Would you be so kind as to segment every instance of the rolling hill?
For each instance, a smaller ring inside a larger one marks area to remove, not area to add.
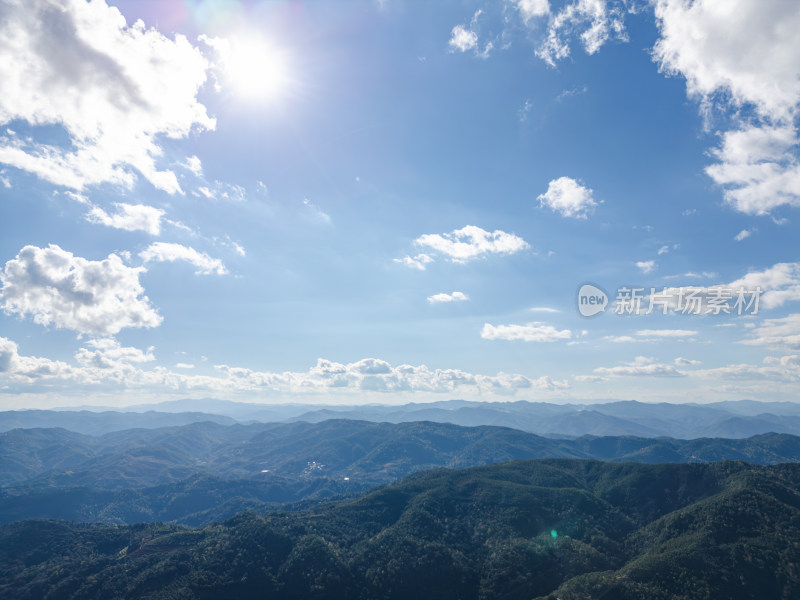
[[[358,493],[419,471],[441,467],[461,468],[523,459],[557,457],[657,463],[712,462],[722,460],[742,460],[763,465],[800,461],[800,437],[771,433],[742,440],[712,438],[691,440],[615,436],[554,439],[503,427],[466,427],[430,422],[393,424],[360,421],[332,420],[319,423],[225,425],[202,423],[159,429],[132,429],[93,437],[59,429],[19,429],[0,434],[0,523],[27,518],[52,518],[125,524],[140,521],[172,521],[194,525],[206,524],[249,508],[262,512],[284,503]]]
[[[193,530],[158,524],[128,526],[84,525],[47,521],[26,521],[0,527],[0,596],[23,600],[43,597],[64,598],[243,598],[468,599],[491,598],[561,600],[600,598],[627,600],[680,600],[800,597],[800,546],[800,465],[758,466],[737,462],[673,465],[618,464],[548,458],[460,470],[436,470],[418,474],[362,497],[293,512],[274,512],[262,517],[248,512],[221,523]]]

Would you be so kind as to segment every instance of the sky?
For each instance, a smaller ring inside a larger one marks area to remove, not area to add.
[[[798,120],[800,101],[800,4],[789,0],[350,0],[346,2],[197,0],[0,0],[0,409],[127,405],[183,398],[216,398],[253,402],[401,403],[446,400],[593,402],[617,399],[706,402],[746,399],[795,401],[800,390],[800,174]]]

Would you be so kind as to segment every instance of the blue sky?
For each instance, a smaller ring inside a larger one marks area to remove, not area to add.
[[[4,2],[0,38],[0,407],[17,408],[92,404],[119,405],[192,396],[275,402],[391,403],[450,399],[592,401],[615,398],[649,401],[794,400],[800,378],[800,259],[797,242],[800,183],[796,110],[800,101],[800,8],[792,2],[543,0],[431,2],[397,0],[340,2],[36,2]],[[732,314],[614,314],[614,297],[621,286],[681,292],[689,287],[760,290],[758,313]],[[578,314],[577,289],[589,281],[611,296],[607,311],[589,319]]]

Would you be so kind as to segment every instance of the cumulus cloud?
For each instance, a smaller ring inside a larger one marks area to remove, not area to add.
[[[792,117],[800,95],[800,11],[794,2],[761,2],[757,0],[732,0],[720,3],[709,0],[656,0],[655,12],[661,35],[653,50],[654,58],[665,72],[685,77],[689,96],[707,103],[716,99],[738,105],[751,104],[762,114],[774,120],[784,120]]]
[[[731,282],[707,286],[694,286],[666,287],[660,290],[654,289],[652,294],[645,293],[642,299],[642,308],[650,309],[647,304],[652,303],[652,310],[665,313],[671,310],[691,314],[721,314],[756,315],[763,309],[775,309],[788,302],[800,300],[800,263],[779,263],[760,271],[754,270]],[[688,272],[684,277],[699,277],[700,275]],[[704,277],[717,277],[712,273],[702,273]],[[630,298],[623,300],[630,302]]]
[[[227,273],[227,269],[221,260],[213,258],[204,252],[200,252],[191,247],[184,246],[176,243],[156,242],[138,254],[145,262],[164,262],[185,261],[197,267],[196,274],[212,274],[223,275]]]
[[[572,338],[572,333],[569,329],[559,330],[552,326],[541,322],[533,322],[522,325],[518,324],[500,325],[495,326],[488,323],[484,324],[481,334],[481,338],[492,340],[507,340],[511,341],[518,340],[529,342],[553,342]]]
[[[369,358],[351,363],[339,363],[321,358],[307,373],[289,372],[280,373],[260,372],[220,364],[217,369],[241,385],[252,386],[254,390],[265,386],[274,389],[298,389],[321,392],[333,391],[416,392],[451,393],[456,391],[497,394],[512,394],[519,390],[536,389],[550,391],[566,389],[569,384],[564,381],[558,381],[546,376],[533,379],[522,375],[501,373],[494,376],[478,375],[454,369],[430,369],[424,365],[414,366],[405,364],[394,366],[380,359]]]
[[[415,240],[415,244],[432,249],[445,255],[453,262],[465,262],[489,254],[498,254],[505,255],[512,254],[529,248],[528,243],[518,236],[498,230],[491,232],[486,231],[476,226],[468,225],[451,233],[439,234],[425,234]]]
[[[179,164],[191,172],[197,177],[202,177],[203,175],[202,162],[197,156],[193,155],[194,156],[187,157],[185,161]]]
[[[733,364],[715,368],[693,371],[692,375],[697,377],[727,380],[767,380],[777,382],[788,382],[795,383],[800,381],[800,355],[788,355],[779,357],[765,356],[762,365],[740,364]]]
[[[469,25],[456,25],[451,31],[451,36],[448,43],[451,52],[466,52],[470,50],[474,51],[475,56],[482,58],[488,58],[494,47],[494,43],[490,41],[485,44],[483,50],[480,49],[478,37],[478,21],[484,11],[480,9],[474,13]]]
[[[451,32],[451,37],[448,43],[452,51],[466,52],[467,51],[476,48],[478,41],[478,37],[476,33],[462,25],[456,25]]]
[[[796,313],[782,318],[772,319],[767,319],[749,331],[747,339],[741,341],[741,344],[761,346],[769,346],[795,350],[800,350],[800,314]]]
[[[7,262],[0,274],[0,305],[6,313],[32,317],[36,323],[74,330],[85,334],[110,335],[128,327],[157,327],[163,319],[151,305],[139,280],[139,275],[145,269],[126,266],[118,255],[112,254],[102,261],[91,261],[74,255],[56,245],[45,248],[25,246],[15,258]]]
[[[90,340],[86,343],[88,347],[81,348],[75,355],[76,360],[83,366],[104,369],[118,368],[124,364],[141,363],[155,361],[152,347],[144,351],[134,347],[124,347],[114,338],[107,337]]]
[[[706,172],[724,191],[724,198],[733,208],[745,214],[764,215],[781,206],[800,206],[800,164],[796,153],[799,142],[796,130],[790,126],[766,126],[748,125],[740,129],[723,133],[721,146],[713,150],[712,155],[720,161],[706,168]]]
[[[539,17],[548,15],[550,12],[549,0],[514,0],[513,4],[515,5],[526,26]]]
[[[229,394],[291,393],[297,395],[317,395],[329,398],[333,394],[359,395],[369,392],[392,394],[472,394],[480,397],[513,395],[521,390],[557,393],[569,388],[569,383],[542,376],[534,378],[501,372],[494,375],[475,374],[455,369],[432,369],[424,365],[392,364],[378,358],[366,358],[346,364],[320,358],[315,365],[304,371],[260,371],[222,364],[214,366],[218,375],[199,375],[171,370],[158,366],[147,368],[146,364],[154,360],[153,349],[142,350],[123,346],[113,338],[103,337],[88,341],[75,355],[77,366],[44,358],[19,355],[18,344],[0,336],[0,390],[7,383],[19,384],[13,390],[34,392],[46,389],[70,390],[81,389],[96,390],[101,389],[117,392],[128,390],[145,390],[162,394],[169,392],[205,391]],[[177,363],[176,369],[192,371],[193,364]],[[51,388],[40,387],[47,382]]]
[[[674,365],[665,363],[658,363],[652,358],[640,356],[631,361],[619,366],[611,367],[598,367],[593,371],[601,376],[622,377],[635,377],[642,376],[665,377],[681,377],[686,376],[686,373],[679,371]]]
[[[143,231],[152,235],[159,235],[161,228],[161,218],[166,212],[154,207],[139,204],[135,205],[115,202],[116,214],[110,214],[98,206],[93,207],[86,216],[87,221],[127,231]]]
[[[752,230],[744,229],[743,228],[735,237],[734,235],[734,240],[738,242],[743,240],[746,239],[752,235]]]
[[[570,45],[576,35],[580,42],[587,54],[594,54],[610,39],[627,40],[624,23],[625,6],[623,2],[610,2],[606,0],[575,0],[550,17],[546,38],[536,51],[536,55],[553,67],[557,61],[570,56]]]
[[[70,366],[63,362],[38,357],[20,356],[17,343],[0,336],[0,378],[5,378],[26,383],[48,377],[59,377],[67,375],[71,372]]]
[[[761,289],[760,306],[767,309],[779,307],[789,301],[800,300],[800,263],[778,263],[762,271],[752,271],[727,285],[732,290],[744,289],[749,290]]]
[[[467,295],[459,291],[455,291],[450,294],[446,293],[439,293],[428,297],[427,301],[432,304],[441,303],[447,303],[465,301],[469,299]]]
[[[800,11],[794,2],[760,2],[756,0],[733,0],[729,2],[657,0],[655,10],[661,36],[654,48],[653,56],[664,72],[685,77],[688,96],[699,101],[704,115],[710,115],[712,107],[732,105],[736,110],[746,107],[754,109],[751,119],[739,118],[740,126],[723,134],[721,146],[711,153],[719,162],[708,167],[706,173],[723,188],[726,201],[735,209],[746,214],[766,214],[781,205],[800,205],[800,166],[797,155],[798,137],[794,122],[800,97]]]
[[[182,138],[195,129],[214,129],[215,123],[195,97],[205,81],[208,64],[201,52],[179,34],[172,40],[138,21],[129,27],[118,9],[107,6],[104,1],[8,0],[0,10],[0,79],[3,83],[3,93],[0,97],[0,125],[19,120],[32,126],[30,137],[8,133],[0,138],[0,162],[22,169],[53,183],[81,191],[85,186],[107,182],[131,187],[138,172],[154,186],[169,193],[182,192],[175,174],[169,170],[160,170],[157,163],[163,153],[159,137]],[[38,126],[62,127],[70,144],[53,145],[39,138]]]
[[[426,254],[422,253],[412,257],[410,256],[406,256],[402,258],[394,258],[392,261],[422,271],[427,270],[425,265],[435,261],[434,259]]]
[[[580,183],[576,180],[568,177],[560,177],[549,182],[547,191],[537,197],[541,206],[549,208],[565,217],[583,219],[587,218],[587,213],[594,209],[597,203],[593,200],[593,191]]]
[[[643,272],[641,273],[647,274],[653,271],[656,267],[656,263],[653,259],[648,261],[640,261],[636,262],[636,266]]]

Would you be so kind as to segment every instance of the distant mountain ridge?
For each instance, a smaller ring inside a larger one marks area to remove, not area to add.
[[[345,406],[289,404],[254,404],[207,399],[167,401],[163,403],[128,407],[124,410],[82,411],[69,410],[47,411],[32,410],[0,412],[0,431],[34,427],[61,427],[82,433],[99,434],[137,427],[153,428],[207,421],[220,423],[289,422],[296,421],[317,422],[333,419],[347,419],[394,423],[428,421],[468,426],[492,425],[510,427],[545,436],[578,437],[583,435],[657,437],[663,436],[684,439],[708,437],[743,438],[770,432],[800,435],[800,403],[782,402],[729,401],[710,404],[645,403],[634,401],[617,401],[593,404],[559,404],[523,401],[507,402],[475,402],[453,400],[422,404]]]

